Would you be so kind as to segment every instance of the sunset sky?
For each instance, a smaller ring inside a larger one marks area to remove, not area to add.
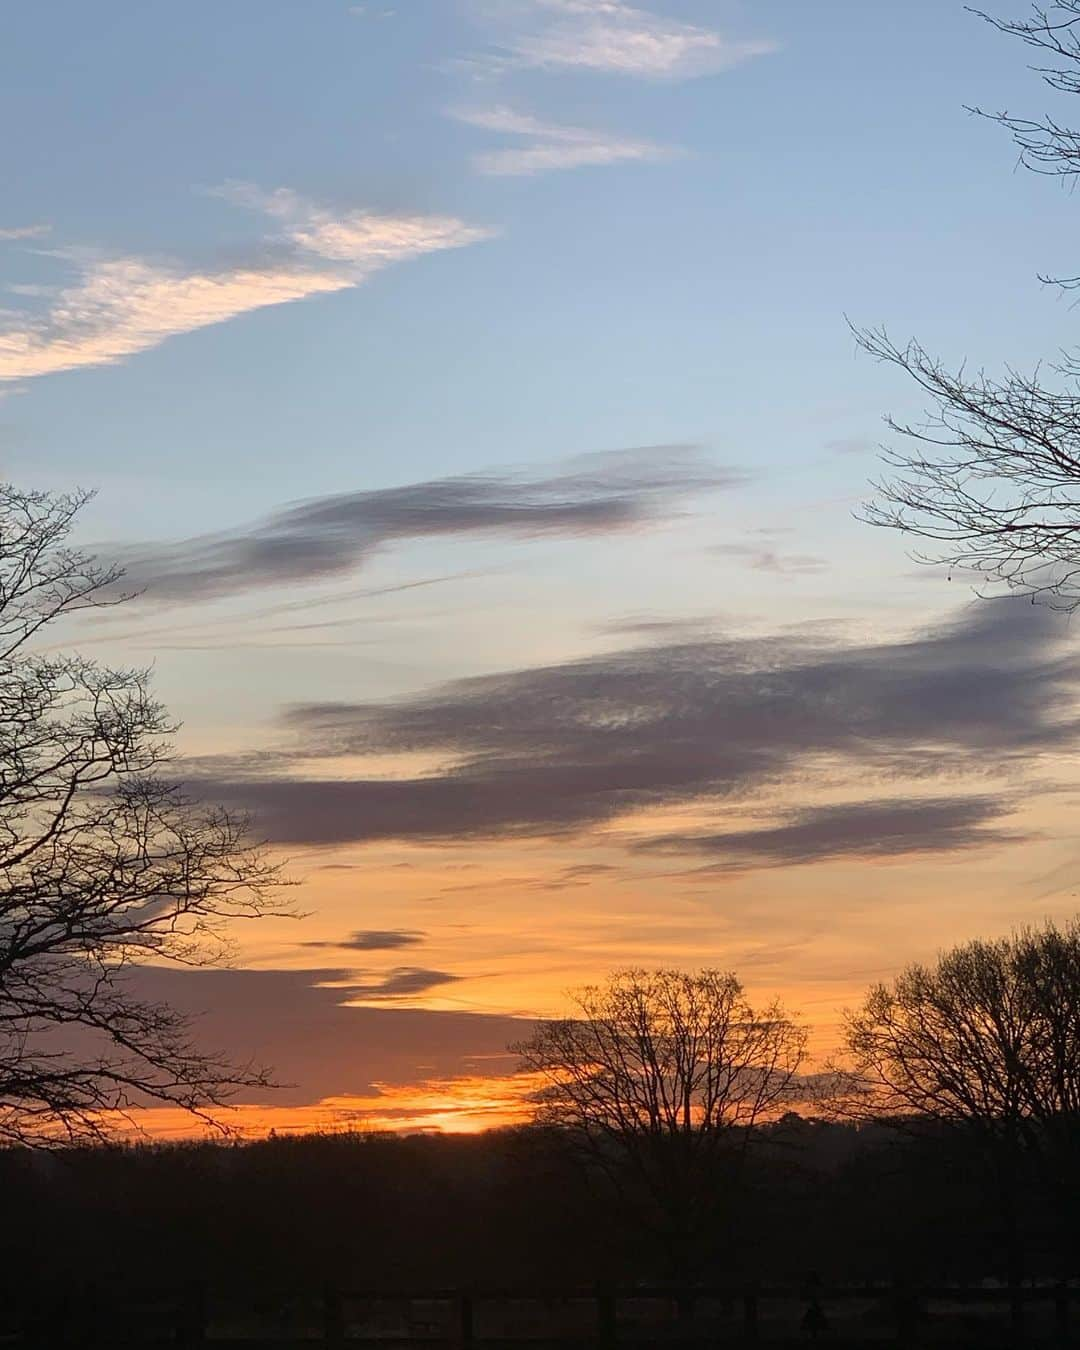
[[[1069,621],[1017,598],[975,599],[965,581],[914,564],[902,539],[859,522],[887,413],[918,416],[917,391],[857,352],[845,319],[919,339],[948,363],[1029,368],[1074,340],[1076,311],[1037,274],[1076,274],[1076,200],[1017,167],[1008,135],[964,106],[1039,115],[1053,102],[1018,47],[956,4],[716,0],[236,0],[180,6],[44,0],[6,16],[0,100],[7,126],[0,240],[0,468],[22,487],[96,489],[79,541],[125,563],[137,600],[66,627],[61,643],[115,664],[154,664],[156,691],[182,723],[183,776],[207,797],[255,812],[257,831],[288,859],[303,917],[240,928],[233,970],[141,972],[142,984],[197,1016],[204,1041],[272,1064],[285,1087],[240,1105],[241,1128],[362,1125],[472,1129],[511,1118],[528,1089],[506,1047],[537,1017],[566,1009],[566,990],[624,965],[720,966],[738,972],[754,999],[779,994],[811,1023],[818,1056],[865,985],[954,940],[1076,910],[1080,661]],[[194,1128],[164,1110],[150,1124],[165,1134]]]

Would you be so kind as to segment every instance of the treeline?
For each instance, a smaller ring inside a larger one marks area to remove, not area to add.
[[[665,1276],[663,1243],[646,1222],[628,1221],[624,1198],[586,1161],[564,1130],[529,1127],[471,1136],[318,1135],[273,1138],[255,1143],[96,1147],[53,1153],[16,1149],[0,1151],[0,1265],[12,1299],[46,1288],[153,1289],[195,1282],[264,1294],[335,1286],[358,1289],[584,1285],[596,1280],[649,1281]],[[882,1126],[829,1122],[790,1115],[767,1127],[701,1240],[700,1276],[714,1283],[804,1281],[812,1271],[828,1282],[904,1279],[916,1284],[971,1281],[1007,1275],[1008,1241],[975,1151],[965,1149],[962,1133],[912,1135]],[[1065,1273],[1055,1225],[1037,1186],[1019,1195],[1028,1272],[1053,1279]]]
[[[996,1278],[1015,1288],[1024,1281],[1080,1279],[1080,920],[965,943],[870,989],[861,1007],[846,1016],[846,1065],[809,1073],[805,1034],[779,1004],[751,1005],[731,973],[629,969],[579,993],[577,1015],[543,1024],[519,1049],[526,1065],[545,1080],[532,1126],[471,1136],[354,1134],[288,1136],[255,1142],[0,1149],[0,1267],[16,1294],[33,1300],[49,1288],[146,1289],[202,1284],[276,1294],[324,1288],[382,1291],[457,1287],[577,1288],[598,1281],[722,1285],[801,1282],[942,1285]]]

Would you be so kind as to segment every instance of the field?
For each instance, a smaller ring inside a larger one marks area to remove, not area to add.
[[[1018,1347],[1080,1344],[1070,1323],[1080,1288],[1032,1286],[1013,1294],[997,1285],[913,1290],[896,1287],[777,1288],[672,1290],[668,1289],[524,1291],[324,1292],[253,1296],[207,1291],[199,1287],[148,1292],[86,1290],[30,1300],[14,1297],[7,1305],[9,1325],[0,1332],[4,1347],[201,1345],[276,1346],[367,1344],[382,1346],[514,1347],[595,1347],[606,1350],[617,1344],[697,1347],[813,1343],[853,1346],[922,1346]]]

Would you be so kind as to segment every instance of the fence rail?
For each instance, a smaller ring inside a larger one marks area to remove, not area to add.
[[[91,1287],[45,1299],[6,1334],[0,1323],[0,1347],[32,1350],[75,1345],[103,1347],[202,1346],[284,1347],[357,1345],[462,1350],[486,1347],[613,1350],[621,1343],[639,1350],[649,1345],[711,1347],[780,1344],[799,1339],[844,1346],[997,1345],[1014,1347],[1075,1345],[1074,1330],[1080,1331],[1080,1287],[1069,1284],[1037,1284],[1014,1287],[971,1285],[913,1286],[897,1281],[892,1284],[627,1286],[393,1289],[329,1287],[319,1293],[277,1298],[280,1306],[301,1309],[303,1326],[259,1330],[267,1301],[219,1291],[214,1299],[202,1284],[108,1297]],[[548,1312],[548,1328],[484,1330],[484,1312],[506,1315],[515,1305],[539,1305]],[[989,1318],[974,1341],[970,1329],[950,1335],[949,1317],[979,1309],[1007,1314],[995,1324]],[[876,1310],[877,1320],[871,1333],[855,1322],[844,1323],[843,1309],[858,1303]],[[769,1314],[778,1307],[804,1312],[795,1329],[784,1332]],[[371,1308],[401,1308],[399,1323],[374,1324]],[[576,1327],[559,1331],[555,1312],[577,1309]],[[663,1317],[642,1319],[641,1304],[662,1304]],[[811,1306],[818,1308],[819,1320],[805,1320]]]

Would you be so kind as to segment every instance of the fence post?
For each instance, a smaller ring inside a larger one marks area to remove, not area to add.
[[[616,1296],[612,1287],[598,1280],[597,1285],[597,1339],[603,1350],[610,1350],[618,1338],[618,1322],[616,1312]]]
[[[758,1339],[758,1296],[755,1288],[748,1288],[743,1297],[744,1315],[744,1338],[747,1344],[755,1344]]]
[[[324,1291],[324,1340],[327,1345],[340,1346],[345,1342],[345,1329],[343,1303],[340,1291],[328,1285]]]
[[[474,1304],[472,1296],[465,1292],[459,1292],[456,1301],[456,1344],[459,1350],[471,1350],[474,1340]]]
[[[1010,1327],[1014,1344],[1020,1347],[1023,1343],[1023,1338],[1025,1311],[1023,1290],[1018,1284],[1010,1288],[1009,1295]]]
[[[601,1282],[597,1282],[597,1341],[603,1350],[609,1350],[616,1342],[617,1335],[616,1326],[616,1297],[610,1288]]]
[[[202,1344],[206,1338],[206,1304],[205,1293],[202,1283],[198,1281],[192,1281],[181,1291],[177,1311],[177,1340],[184,1348]]]
[[[87,1346],[96,1346],[104,1344],[101,1299],[97,1285],[92,1281],[85,1284],[81,1291],[77,1316],[78,1324],[74,1334]]]
[[[1064,1283],[1060,1283],[1055,1287],[1054,1298],[1055,1324],[1057,1339],[1060,1345],[1067,1346],[1069,1342],[1070,1324],[1070,1302],[1068,1286]]]
[[[895,1311],[899,1344],[906,1350],[914,1345],[916,1340],[917,1320],[916,1312],[917,1308],[915,1296],[905,1281],[897,1281],[894,1288]]]
[[[53,1344],[53,1337],[60,1344],[70,1344],[72,1340],[75,1320],[71,1294],[66,1291],[60,1294],[54,1305],[47,1305],[41,1324],[41,1345],[46,1346]]]

